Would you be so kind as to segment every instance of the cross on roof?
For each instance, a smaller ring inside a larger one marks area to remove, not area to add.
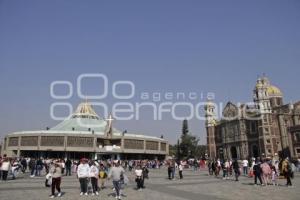
[[[114,120],[112,116],[112,114],[110,114],[108,118],[105,120],[109,123],[107,123],[107,128],[106,132],[108,137],[111,137],[112,135],[112,121]]]
[[[106,121],[109,121],[110,122],[114,120],[114,118],[113,118],[111,113],[107,119],[106,117]]]

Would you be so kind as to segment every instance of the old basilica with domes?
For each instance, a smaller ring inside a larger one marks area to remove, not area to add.
[[[244,104],[236,105],[231,102],[227,103],[223,110],[221,119],[216,119],[216,105],[213,101],[208,101],[205,108],[208,153],[210,158],[237,159],[247,159],[253,157],[271,157],[275,156],[286,157],[300,157],[300,102],[284,104],[283,98],[283,94],[280,89],[270,83],[269,79],[265,76],[258,79],[254,88],[253,95],[253,105],[248,105]]]

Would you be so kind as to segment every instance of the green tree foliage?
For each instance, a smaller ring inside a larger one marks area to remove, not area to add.
[[[199,145],[199,143],[200,139],[190,133],[189,134],[188,125],[188,121],[184,120],[182,124],[182,132],[180,140],[177,141],[177,144],[173,145],[169,145],[169,155],[172,156],[176,156],[177,159],[182,160],[191,158],[195,158],[199,159],[205,157],[206,150],[206,146],[204,145]]]
[[[177,152],[177,145],[173,145],[169,144],[169,156],[176,156]]]
[[[188,158],[195,157],[195,153],[197,152],[197,148],[199,141],[200,140],[196,137],[192,135],[188,134],[184,135],[183,134],[181,138],[180,149],[180,153],[182,158]]]

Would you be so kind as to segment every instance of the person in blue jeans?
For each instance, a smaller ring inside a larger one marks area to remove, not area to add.
[[[43,168],[43,163],[42,158],[41,158],[37,160],[36,165],[35,176],[40,176],[41,174],[41,172]]]
[[[31,159],[29,165],[29,166],[31,170],[31,177],[34,177],[35,176],[36,168],[37,167],[36,164],[36,160],[35,159]]]
[[[120,165],[119,161],[115,161],[114,164],[114,165],[110,170],[108,175],[108,179],[112,179],[116,194],[116,198],[119,200],[121,199],[120,191],[121,187],[120,183],[121,179],[124,175],[125,171]]]

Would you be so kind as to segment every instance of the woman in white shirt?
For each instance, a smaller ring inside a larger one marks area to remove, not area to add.
[[[180,179],[183,179],[183,173],[182,175],[183,169],[183,163],[184,162],[180,161],[179,168],[179,175]]]
[[[1,168],[2,174],[2,180],[5,181],[7,180],[8,173],[11,168],[11,166],[10,162],[8,158],[4,158],[4,162],[3,160]]]
[[[87,196],[88,194],[88,190],[87,192],[88,186],[88,180],[90,169],[89,165],[88,164],[86,159],[81,159],[81,163],[78,167],[77,170],[77,176],[79,180],[80,184],[81,191],[80,195],[84,195],[83,194]]]
[[[91,178],[92,189],[93,191],[92,195],[99,195],[98,190],[98,180],[99,170],[95,163],[96,162],[92,162],[92,165],[90,167],[89,177]]]

